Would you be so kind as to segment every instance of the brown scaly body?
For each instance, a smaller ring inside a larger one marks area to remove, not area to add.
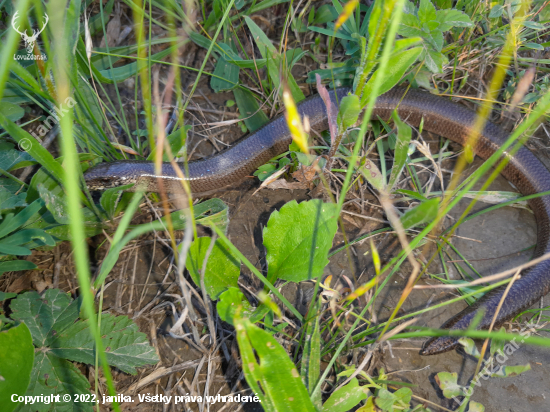
[[[241,140],[224,152],[204,160],[189,163],[188,179],[193,194],[209,193],[234,184],[251,175],[259,166],[287,150],[291,139],[284,117],[279,116],[262,128]],[[460,105],[425,92],[396,88],[377,98],[372,117],[390,118],[391,113],[397,106],[400,117],[416,127],[424,117],[424,129],[435,133],[461,144],[465,143],[475,118],[475,113]],[[131,183],[145,186],[147,191],[158,191],[157,177],[152,162],[132,161],[119,161],[98,165],[87,172],[84,177],[90,189],[99,190]],[[495,328],[536,302],[550,291],[550,261],[543,261],[523,273],[521,278],[514,283],[498,315]],[[528,150],[522,147],[510,160],[502,174],[525,195],[550,191],[550,171]],[[503,286],[487,294],[473,306],[469,307],[445,323],[442,327],[448,329],[466,329],[480,307],[485,309],[485,314],[478,328],[488,328],[504,291]],[[538,234],[535,258],[550,251],[550,195],[528,201],[536,217]],[[507,138],[507,134],[495,124],[488,123],[478,140],[475,153],[484,159],[490,157]],[[321,131],[328,127],[325,106],[320,96],[316,95],[300,103],[297,108],[302,116],[308,115],[312,130]],[[458,343],[454,337],[441,337],[429,340],[420,353],[426,355],[440,353],[453,349]],[[181,191],[181,184],[170,164],[164,163],[162,176],[167,192]],[[335,105],[350,91],[346,87],[329,92]]]

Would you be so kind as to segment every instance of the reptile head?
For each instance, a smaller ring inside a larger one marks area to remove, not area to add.
[[[122,174],[120,166],[122,162],[111,162],[109,163],[101,163],[89,169],[84,175],[85,182],[89,190],[105,190],[111,188],[119,187],[136,182],[136,177],[128,175],[127,170]]]

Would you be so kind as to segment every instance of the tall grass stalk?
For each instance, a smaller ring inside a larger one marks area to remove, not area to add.
[[[404,0],[396,0],[384,2],[382,7],[387,10],[393,10],[393,13],[384,13],[378,28],[382,33],[378,39],[379,44],[374,44],[371,49],[375,57],[381,45],[382,39],[385,35],[385,42],[379,65],[379,70],[384,71],[387,66],[390,57],[402,14]],[[369,98],[357,140],[355,144],[337,205],[338,215],[342,209],[346,194],[349,189],[353,172],[356,167],[360,148],[362,147],[367,128],[382,81],[382,76],[378,76],[372,87],[373,93]],[[312,397],[319,396],[322,384],[330,372],[336,360],[341,352],[344,348],[353,331],[356,329],[369,306],[365,307],[359,316],[355,321],[343,340],[336,350],[312,392]],[[362,90],[358,90],[357,93],[360,94]]]
[[[82,297],[82,306],[87,318],[91,334],[95,341],[95,348],[100,358],[110,395],[115,397],[116,393],[97,323],[98,319],[94,309],[94,297],[91,292],[90,274],[86,240],[84,234],[84,218],[82,213],[81,194],[79,179],[82,174],[73,134],[73,111],[68,111],[65,115],[60,117],[61,139],[62,150],[64,157],[64,169],[63,182],[66,190],[67,208],[70,217],[69,224],[73,253],[80,290]],[[65,3],[59,0],[52,0],[48,5],[48,13],[51,17],[53,27],[64,28],[64,30],[52,30],[55,52],[53,59],[53,72],[56,83],[57,101],[60,105],[71,96],[71,82],[69,78],[71,70],[77,70],[73,65],[74,61],[66,52],[71,49],[70,39],[73,33],[70,29],[78,26],[79,22],[80,3],[72,3],[66,10]],[[120,407],[115,403],[114,408],[118,411]]]

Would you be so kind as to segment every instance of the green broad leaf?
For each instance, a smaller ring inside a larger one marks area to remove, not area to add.
[[[545,50],[545,48],[541,45],[537,43],[529,42],[527,43],[523,43],[522,46],[529,49],[538,50]]]
[[[103,192],[100,199],[100,203],[102,207],[110,218],[114,218],[116,210],[119,201],[124,192],[124,190],[133,186],[133,184],[129,184],[118,187],[108,189]]]
[[[443,34],[440,30],[436,29],[431,29],[428,34],[427,32],[425,35],[425,39],[432,47],[436,52],[441,52],[444,43],[444,39]]]
[[[101,324],[100,333],[107,360],[110,365],[118,368],[124,372],[136,375],[136,368],[157,363],[159,360],[155,350],[149,343],[145,334],[140,332],[136,324],[126,316],[116,316],[107,313],[101,315]],[[50,344],[50,352],[61,358],[94,365],[95,359],[95,342],[89,331],[88,320],[74,323],[64,330],[58,332]]]
[[[27,205],[25,201],[26,193],[22,192],[15,194],[12,190],[13,187],[20,188],[17,184],[13,185],[13,182],[8,179],[4,178],[0,178],[0,213],[3,214],[16,208],[23,207]]]
[[[322,412],[346,412],[350,410],[360,402],[368,397],[370,392],[369,392],[368,388],[359,386],[358,378],[352,378],[348,384],[332,393],[328,400],[323,405]]]
[[[216,307],[218,314],[222,320],[234,326],[234,322],[233,320],[238,310],[240,317],[249,319],[253,324],[263,318],[269,310],[265,305],[261,305],[257,308],[254,308],[248,301],[243,293],[236,287],[230,287],[224,292],[220,294]]]
[[[166,141],[167,140],[170,147],[171,152],[174,157],[180,157],[179,153],[184,145],[186,141],[187,137],[187,132],[192,129],[192,126],[184,125],[184,126],[176,130],[166,137]],[[156,146],[147,157],[147,160],[154,161],[156,154]],[[163,161],[167,162],[171,160],[166,150],[163,154]]]
[[[499,354],[503,356],[506,356],[503,354],[503,350],[506,342],[503,340],[496,339],[492,339],[490,345],[490,355],[492,356],[498,353]],[[505,333],[506,331],[504,327],[499,328],[499,332]]]
[[[356,123],[361,110],[359,98],[356,94],[351,94],[341,99],[340,106],[338,113],[338,124],[342,124],[344,129],[350,127]]]
[[[225,56],[221,56],[218,60],[212,77],[211,78],[211,82],[210,84],[213,90],[217,93],[224,91],[228,91],[233,89],[238,86],[240,69],[237,65],[232,64],[226,60]]]
[[[468,405],[468,412],[483,412],[485,411],[485,407],[480,403],[474,401],[470,401]]]
[[[0,111],[11,121],[15,122],[21,119],[25,115],[25,111],[23,108],[16,104],[4,101],[0,101]]]
[[[62,182],[64,171],[60,164],[56,162],[52,155],[31,135],[25,131],[19,126],[9,119],[0,111],[0,125],[21,147],[41,165],[59,182]]]
[[[335,33],[333,30],[323,28],[314,26],[308,26],[308,30],[312,31],[332,37],[338,38],[343,40],[354,41],[356,40],[352,37],[344,33],[340,30]]]
[[[529,363],[525,365],[521,365],[511,366],[501,365],[499,369],[496,373],[492,373],[491,376],[492,377],[504,378],[517,376],[532,369]]]
[[[332,6],[325,4],[316,9],[313,19],[311,22],[313,24],[323,24],[334,21],[338,16],[338,15]]]
[[[20,151],[15,149],[13,144],[9,142],[3,141],[0,144],[0,169],[7,171],[11,171],[37,163],[28,153],[24,151]]]
[[[135,61],[126,65],[118,67],[111,69],[100,70],[99,73],[102,77],[107,83],[120,82],[124,81],[128,78],[136,75],[138,67],[136,61]],[[170,55],[174,49],[176,49],[182,45],[181,43],[167,48],[166,49],[152,55],[150,56],[151,60],[160,60]]]
[[[440,23],[439,30],[445,32],[449,30],[454,27],[469,27],[473,26],[473,23],[468,15],[458,10],[454,9],[447,9],[443,10],[439,10],[436,12],[437,16],[436,20]],[[489,15],[490,18],[497,17]],[[494,8],[491,11],[492,14]]]
[[[221,293],[232,287],[237,287],[240,270],[240,262],[238,258],[233,255],[229,247],[228,248],[221,239],[217,239],[208,258],[204,275],[204,282],[206,291],[213,300],[216,300]],[[199,288],[201,285],[201,275],[203,268],[206,255],[211,243],[211,237],[200,237],[194,240],[189,249],[186,265],[193,280]]]
[[[68,294],[56,289],[47,289],[42,297],[34,291],[21,294],[11,302],[10,307],[13,312],[11,318],[25,323],[28,327],[33,338],[34,345],[38,347],[49,346],[56,339],[58,334],[62,332],[77,320],[79,315],[79,306],[78,301],[72,299]]]
[[[98,288],[106,278],[118,260],[121,250],[132,240],[146,233],[156,230],[165,230],[166,226],[166,218],[164,217],[159,221],[143,224],[133,228],[129,233],[123,236],[125,228],[122,229],[120,237],[117,241],[113,243],[109,251],[102,264],[100,273],[94,283],[94,287]],[[226,230],[228,222],[228,207],[221,199],[214,198],[193,206],[193,211],[195,215],[195,220],[197,224],[209,225],[214,224]],[[174,230],[183,230],[186,226],[186,216],[183,211],[179,210],[171,213]],[[116,233],[121,229],[120,224]]]
[[[379,390],[378,395],[375,400],[376,405],[384,411],[392,412],[395,411],[407,410],[412,396],[412,390],[409,388],[402,388],[393,393],[384,388]]]
[[[15,293],[8,293],[0,291],[0,302],[2,302],[5,300],[13,298],[17,296],[17,294]]]
[[[537,31],[546,29],[548,27],[538,22],[530,21],[526,21],[522,23],[524,26]],[[540,20],[544,20],[546,19],[542,19]]]
[[[308,322],[304,342],[304,347],[301,365],[301,373],[302,379],[308,390],[311,399],[318,410],[322,408],[322,400],[320,390],[314,394],[313,391],[319,379],[320,373],[321,356],[320,352],[321,346],[321,340],[319,322],[319,317],[315,317]],[[316,302],[313,313],[317,313],[319,309],[319,303]]]
[[[277,55],[278,51],[277,50],[268,37],[254,21],[248,16],[244,16],[245,21],[261,54],[263,58],[269,58],[273,55]]]
[[[374,162],[367,158],[368,159],[364,159],[364,163],[358,170],[363,176],[374,188],[380,192],[386,190],[386,182],[385,177],[380,171]]]
[[[63,395],[74,399],[78,394],[86,395],[90,394],[90,383],[73,363],[59,358],[51,353],[37,352],[35,358],[30,383],[24,396],[59,395],[60,402],[55,402],[48,404],[43,403],[23,404],[17,409],[17,412],[93,412],[93,406],[96,405],[89,402],[63,402]]]
[[[272,164],[273,163],[269,163],[259,167],[254,173],[253,175],[259,178],[259,180],[263,182],[264,181],[276,171],[277,169],[276,165]]]
[[[435,380],[438,385],[442,391],[445,398],[449,399],[460,396],[464,396],[464,388],[457,383],[457,373],[441,372],[436,375]]]
[[[361,106],[365,105],[369,95],[372,93],[372,88],[378,76],[382,76],[383,77],[378,94],[383,94],[391,89],[401,80],[403,76],[411,67],[420,55],[423,49],[422,47],[416,47],[411,49],[401,51],[394,54],[390,57],[386,70],[382,73],[378,68],[374,73],[365,86],[363,90]]]
[[[255,326],[249,320],[236,316],[235,321],[235,326],[239,348],[242,359],[242,365],[245,377],[251,389],[260,398],[262,406],[266,411],[305,412],[315,412],[316,410],[302,381],[299,373],[283,347],[267,332]]]
[[[424,62],[426,66],[431,72],[436,73],[442,73],[443,69],[443,65],[448,63],[447,57],[443,54],[430,48],[428,48],[424,54]]]
[[[0,242],[0,253],[6,255],[22,256],[26,256],[31,255],[32,252],[27,248],[19,246],[15,246],[6,244],[1,244]]]
[[[408,229],[416,227],[425,223],[433,221],[437,216],[439,204],[439,198],[434,198],[429,200],[428,200],[421,203],[412,209],[407,211],[400,219],[402,225],[404,229]]]
[[[26,325],[24,323],[0,333],[0,403],[4,412],[12,412],[18,404],[11,401],[12,395],[24,395],[29,384],[33,367],[34,357],[34,348],[30,331]]]
[[[10,236],[0,240],[0,245],[20,245],[28,243],[34,240],[39,240],[44,244],[50,246],[55,246],[55,240],[47,233],[43,230],[39,229],[25,229],[21,230]]]
[[[390,192],[398,180],[407,162],[409,146],[412,136],[412,131],[411,127],[399,118],[397,111],[393,111],[392,116],[398,130],[396,143],[394,153],[394,162],[389,179],[388,188]]]
[[[422,41],[422,37],[412,37],[410,38],[400,39],[395,41],[394,47],[393,49],[393,53],[396,53],[402,50],[404,50],[414,46],[421,45]]]
[[[468,354],[478,359],[479,359],[480,355],[481,355],[475,344],[475,343],[472,338],[461,337],[458,341],[463,347],[464,351]]]
[[[398,33],[402,36],[411,38],[418,37],[422,37],[424,33],[421,28],[420,20],[414,15],[410,14],[403,14],[402,19],[398,28]]]
[[[490,12],[489,14],[489,18],[496,18],[501,17],[504,11],[504,6],[499,4],[496,4],[496,5],[492,7]]]
[[[53,216],[56,222],[63,224],[69,224],[70,220],[68,208],[65,194],[62,192],[58,194],[56,188],[52,191],[48,190],[43,184],[38,184],[38,191],[41,198],[45,201],[47,209]],[[87,226],[100,226],[101,222],[94,212],[87,207],[83,207],[82,210],[83,219]]]
[[[418,17],[421,23],[427,23],[432,21],[436,19],[436,10],[431,1],[432,0],[420,0],[420,2],[418,12]]]
[[[237,105],[237,106],[247,128],[251,132],[256,131],[269,122],[269,118],[267,116],[260,108],[258,102],[251,91],[241,88],[235,88],[233,91]]]
[[[254,22],[250,17],[244,16],[245,21],[263,58],[267,60],[268,73],[274,85],[275,89],[278,89],[280,85],[280,75],[279,68],[281,67],[282,59],[275,47],[264,32]],[[289,66],[285,77],[295,102],[297,103],[306,98],[290,72],[291,66]],[[300,51],[297,50],[292,53],[300,54]]]
[[[324,268],[328,262],[327,256],[337,229],[337,216],[336,205],[318,200],[305,201],[299,204],[294,200],[284,205],[279,211],[273,212],[263,232],[264,244],[267,250],[268,278],[273,283],[277,278],[297,282],[308,279],[312,279],[322,275]]]
[[[19,212],[17,215],[10,214],[6,216],[0,225],[0,238],[3,238],[28,222],[32,219],[38,217],[38,213],[45,203],[40,199],[38,199],[32,203]]]
[[[8,261],[0,262],[0,276],[6,272],[16,271],[29,270],[36,269],[37,267],[35,264],[29,261],[21,260],[14,260]]]

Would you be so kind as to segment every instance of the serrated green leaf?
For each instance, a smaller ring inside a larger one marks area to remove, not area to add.
[[[393,88],[401,79],[407,70],[409,70],[420,55],[422,51],[422,47],[417,47],[410,49],[401,51],[392,55],[389,60],[385,71],[376,70],[363,89],[362,107],[365,104],[368,97],[372,92],[372,88],[378,76],[382,76],[383,79],[379,89],[379,93],[382,94]]]
[[[439,204],[439,198],[434,198],[423,202],[417,206],[410,210],[409,210],[400,218],[403,228],[406,229],[412,228],[425,223],[433,221],[437,216]]]
[[[26,325],[24,323],[0,333],[0,404],[4,412],[11,412],[18,404],[11,401],[12,395],[24,395],[29,384],[34,360],[34,348],[30,331]]]
[[[442,391],[445,398],[450,399],[454,397],[462,396],[464,395],[463,386],[458,385],[457,381],[458,377],[457,373],[440,372],[436,375],[435,379],[438,385]]]
[[[350,410],[360,402],[368,397],[369,392],[367,388],[359,386],[358,378],[352,378],[349,383],[332,393],[328,400],[323,405],[322,412],[346,412]]]
[[[309,395],[294,364],[288,356],[287,352],[269,333],[255,326],[247,319],[235,317],[235,326],[239,348],[242,359],[243,370],[247,381],[251,389],[261,399],[263,409],[270,412],[280,411],[291,412],[315,412],[315,408],[310,400]]]
[[[441,53],[430,48],[428,48],[424,56],[424,62],[427,68],[434,73],[442,73],[442,68],[444,64],[448,63],[447,57]]]
[[[473,26],[473,22],[471,20],[469,16],[461,11],[454,9],[447,9],[443,10],[437,10],[437,20],[440,24],[439,29],[443,32],[447,31],[454,27],[469,27]]]
[[[11,302],[10,307],[13,312],[11,318],[23,322],[28,326],[33,338],[33,342],[37,347],[48,346],[56,337],[60,333],[72,324],[78,319],[79,313],[78,301],[73,301],[69,295],[57,289],[47,289],[42,297],[35,291],[23,293]]]
[[[238,258],[234,256],[230,250],[221,239],[217,239],[208,258],[204,280],[206,291],[213,300],[217,299],[219,295],[230,287],[237,287],[240,270],[240,262]],[[189,250],[186,265],[193,280],[198,287],[200,287],[200,279],[205,257],[211,242],[211,237],[198,237],[192,244]]]
[[[136,374],[136,368],[157,363],[159,361],[155,349],[150,345],[145,334],[140,332],[136,324],[126,316],[115,316],[111,314],[102,314],[100,333],[108,363],[127,373]],[[50,341],[50,352],[61,358],[84,363],[93,364],[95,360],[95,342],[90,333],[87,320],[74,323],[61,332],[57,333],[55,338]]]
[[[50,353],[37,352],[35,358],[33,369],[31,375],[31,380],[25,396],[55,395],[59,395],[61,401],[47,404],[43,402],[39,402],[32,404],[21,405],[16,411],[19,412],[93,412],[92,402],[63,402],[63,395],[70,396],[71,401],[78,394],[90,394],[90,385],[88,381],[82,374],[75,365]]]
[[[398,30],[398,34],[407,37],[422,37],[424,33],[421,29],[421,25],[419,19],[415,16],[411,14],[403,14]]]
[[[425,23],[430,22],[436,19],[436,10],[431,1],[429,0],[420,0],[420,2],[418,12],[418,17],[421,23]]]
[[[268,278],[271,282],[279,278],[296,282],[308,279],[312,279],[322,275],[324,268],[328,262],[327,256],[337,229],[336,205],[323,202],[319,200],[306,201],[299,204],[294,200],[284,205],[279,211],[273,212],[263,232],[264,244],[267,250]]]

